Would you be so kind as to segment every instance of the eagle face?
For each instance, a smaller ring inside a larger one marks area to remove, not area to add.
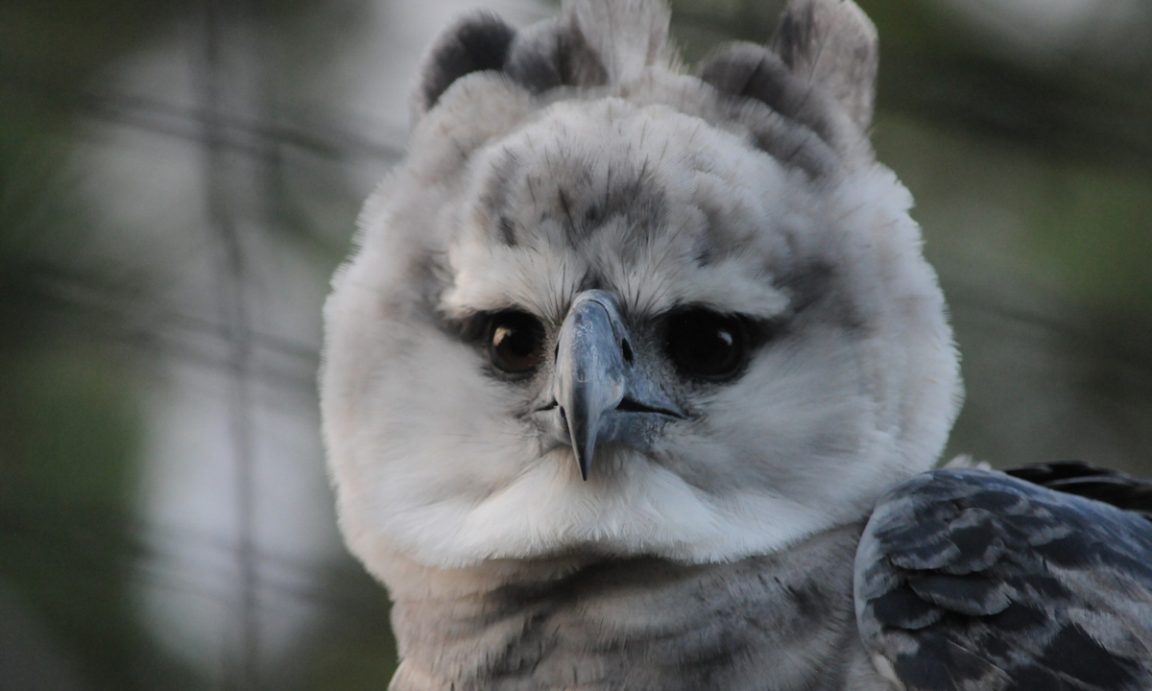
[[[397,556],[441,568],[572,555],[652,555],[693,564],[770,553],[823,529],[860,520],[883,491],[935,463],[956,412],[959,387],[956,357],[935,276],[920,254],[920,232],[907,213],[912,199],[890,171],[873,162],[859,114],[860,89],[822,88],[819,68],[806,81],[779,59],[762,72],[788,86],[808,84],[812,98],[771,104],[727,87],[748,63],[747,46],[718,57],[691,76],[665,56],[666,10],[655,3],[573,3],[551,31],[583,32],[585,59],[597,59],[601,69],[570,69],[568,83],[543,89],[516,66],[543,41],[508,39],[497,68],[465,70],[438,93],[426,92],[408,156],[369,201],[361,218],[360,246],[336,277],[328,304],[322,398],[325,437],[344,536],[357,556],[384,581]],[[476,44],[476,26],[495,35],[495,19],[483,17],[461,23],[430,55],[431,70],[442,69],[445,46]],[[645,36],[645,46],[596,44],[594,25],[606,13],[625,36]]]

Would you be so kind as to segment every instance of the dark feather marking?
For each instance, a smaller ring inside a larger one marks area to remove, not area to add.
[[[712,247],[706,236],[702,236],[696,242],[693,260],[696,265],[701,268],[705,268],[712,264],[714,259]]]
[[[969,681],[1003,673],[1000,669],[952,640],[930,632],[919,639],[920,647],[916,654],[900,655],[893,662],[901,680],[908,689],[939,691],[958,691],[964,688]]]
[[[997,631],[1020,633],[1043,626],[1047,620],[1043,612],[1029,605],[1014,603],[989,621],[996,626]]]
[[[420,91],[423,111],[431,109],[447,89],[458,79],[473,72],[502,69],[515,35],[515,30],[498,17],[489,13],[480,13],[462,19],[443,33],[434,45],[426,61]]]
[[[1039,464],[1007,470],[1007,474],[1055,490],[1105,502],[1126,510],[1138,512],[1152,521],[1152,483],[1118,471],[1099,468],[1076,461],[1063,461],[1053,463]]]
[[[514,222],[507,215],[500,215],[498,222],[498,226],[500,233],[500,237],[504,244],[509,247],[516,247],[517,241]]]
[[[904,589],[892,589],[869,602],[875,617],[886,625],[909,630],[921,629],[938,622],[944,617],[944,610],[925,602],[914,593]]]
[[[829,104],[820,99],[809,101],[811,88],[796,77],[775,53],[762,46],[748,43],[734,43],[719,48],[703,61],[698,72],[699,78],[736,101],[754,101],[763,104],[787,120],[776,122],[766,117],[763,130],[754,133],[758,146],[784,163],[797,166],[813,177],[827,175],[836,156],[828,156],[828,150],[839,150],[843,138],[828,110]]]
[[[831,264],[823,261],[816,261],[800,266],[794,267],[785,275],[777,279],[775,286],[790,296],[789,319],[802,320],[812,307],[820,306],[818,319],[825,320],[831,318],[845,330],[863,334],[869,326],[849,296],[843,295],[836,270]],[[765,268],[770,272],[777,268],[770,266]]]
[[[486,178],[479,202],[481,210],[485,215],[480,222],[485,226],[493,225],[491,218],[495,221],[494,226],[499,240],[509,247],[514,247],[519,244],[514,217],[514,209],[510,208],[511,202],[509,195],[514,182],[516,173],[521,168],[521,161],[515,153],[506,150],[493,165],[491,174]]]
[[[1012,670],[1012,675],[1008,685],[1004,687],[1005,691],[1038,691],[1042,689],[1046,691],[1086,691],[1082,685],[1078,688],[1069,685],[1047,668],[1036,666],[1027,666]]]
[[[570,245],[575,245],[577,236],[577,225],[574,220],[570,201],[565,191],[562,188],[558,190],[558,201],[565,218],[565,230],[568,237],[568,241]]]
[[[622,259],[629,261],[650,234],[659,232],[664,226],[666,217],[664,192],[652,182],[647,162],[642,163],[636,172],[613,172],[609,184],[599,183],[594,175],[593,164],[578,157],[561,154],[559,159],[549,164],[553,168],[555,178],[578,181],[556,188],[556,202],[551,213],[559,218],[564,235],[556,240],[575,247],[614,219],[620,218],[628,235],[620,249]]]
[[[810,49],[813,43],[814,30],[815,24],[814,5],[808,5],[803,15],[793,11],[783,13],[779,20],[774,37],[775,48],[789,68],[796,68],[799,61],[799,56]]]
[[[875,84],[878,62],[878,52],[874,28],[852,3],[841,0],[792,0],[780,19],[771,44],[792,73],[805,83],[809,92],[816,90],[837,102],[859,129],[864,131],[870,125],[874,108]]]
[[[702,62],[698,73],[700,79],[723,93],[739,98],[756,100],[785,115],[795,115],[788,108],[788,102],[798,87],[796,79],[777,55],[765,47],[748,43],[732,43],[717,49]]]
[[[1043,655],[1038,661],[1042,666],[1050,668],[1088,684],[1107,689],[1119,688],[1137,678],[1140,670],[1134,663],[1114,655],[1078,626],[1064,626],[1046,647]]]
[[[604,84],[609,78],[600,58],[588,44],[584,36],[568,21],[562,18],[556,18],[536,25],[521,33],[512,45],[508,57],[505,71],[516,81],[533,93],[540,93],[562,86],[594,86]]]
[[[585,209],[583,213],[582,223],[589,227],[599,225],[604,219],[604,208],[595,203],[590,203]]]
[[[949,611],[971,616],[980,616],[993,615],[1004,611],[1010,603],[1006,589],[999,584],[980,578],[974,578],[937,574],[911,576],[908,580],[909,587],[917,596],[930,603]]]

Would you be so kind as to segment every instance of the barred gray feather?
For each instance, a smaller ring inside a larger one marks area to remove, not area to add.
[[[868,650],[889,660],[907,689],[1009,691],[1032,689],[1132,690],[1152,688],[1152,524],[1140,515],[1099,501],[1041,487],[1000,473],[966,470],[942,470],[915,478],[893,492],[872,514],[857,553],[855,595],[861,635]],[[1054,470],[1048,466],[1016,473],[1043,479]],[[1128,478],[1127,487],[1139,486]]]

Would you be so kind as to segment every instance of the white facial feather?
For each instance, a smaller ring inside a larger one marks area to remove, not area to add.
[[[381,578],[396,555],[438,568],[471,565],[491,560],[541,558],[579,551],[654,555],[687,562],[728,560],[777,550],[821,530],[861,519],[884,490],[936,463],[960,399],[957,361],[937,280],[920,253],[920,232],[908,215],[912,198],[889,171],[866,158],[845,158],[834,175],[815,177],[756,146],[768,108],[743,106],[659,61],[616,59],[633,66],[623,82],[535,95],[501,74],[486,72],[461,77],[419,122],[406,160],[369,202],[361,219],[361,247],[337,275],[325,315],[327,336],[322,391],[325,436],[343,531],[352,551]],[[454,334],[446,320],[481,311],[513,307],[531,312],[555,329],[589,280],[619,296],[626,314],[653,315],[687,304],[783,321],[782,334],[761,347],[744,374],[732,383],[683,388],[691,419],[667,425],[648,454],[607,446],[588,482],[582,481],[569,448],[550,448],[524,416],[532,384],[499,381],[487,372],[483,352]]]

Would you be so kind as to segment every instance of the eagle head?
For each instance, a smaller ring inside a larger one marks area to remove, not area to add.
[[[919,230],[908,214],[912,198],[891,172],[875,161],[868,140],[876,67],[875,30],[854,4],[837,0],[794,0],[769,45],[728,44],[690,71],[682,66],[668,42],[668,11],[660,2],[588,0],[566,3],[560,17],[518,32],[487,13],[466,17],[431,48],[417,93],[410,152],[370,199],[361,217],[358,248],[336,275],[327,307],[322,399],[325,438],[344,536],[357,556],[382,579],[398,556],[441,569],[580,553],[654,556],[692,563],[771,553],[820,530],[861,520],[882,492],[936,462],[959,404],[958,362],[936,277],[921,255]]]

